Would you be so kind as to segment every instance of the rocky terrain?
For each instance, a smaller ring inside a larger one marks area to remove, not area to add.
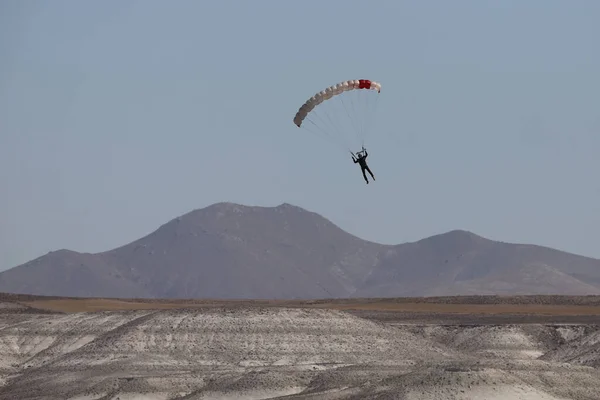
[[[379,300],[375,299],[302,302],[231,302],[191,301],[175,303],[166,300],[143,302],[112,299],[51,299],[8,295],[0,297],[0,399],[121,399],[348,399],[517,399],[550,400],[566,399],[589,400],[600,398],[600,300],[597,296],[576,298],[554,297],[495,298],[489,297]],[[527,307],[539,307],[540,315],[554,318],[552,322],[530,323]],[[67,310],[87,306],[97,311],[73,312]],[[506,319],[499,324],[486,318],[495,315]],[[469,307],[482,307],[479,314],[468,313]],[[579,321],[564,322],[567,316],[584,318]]]
[[[166,223],[153,232],[133,242],[109,251],[93,254],[64,250],[54,251],[22,265],[0,273],[0,291],[42,295],[96,297],[263,299],[303,299],[361,297],[438,296],[482,294],[554,294],[577,295],[600,294],[600,260],[585,257],[535,245],[498,242],[459,229],[410,243],[383,245],[363,240],[344,231],[322,216],[289,204],[272,207],[254,207],[228,203],[221,203],[187,213]]]

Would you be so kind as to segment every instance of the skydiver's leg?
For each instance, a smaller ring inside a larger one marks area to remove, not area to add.
[[[373,179],[374,181],[375,179],[375,178],[372,172],[368,166],[367,165],[366,169],[369,173]],[[364,175],[364,170],[363,173]]]
[[[361,168],[363,176],[367,184],[369,183],[368,179],[365,172],[365,168]]]

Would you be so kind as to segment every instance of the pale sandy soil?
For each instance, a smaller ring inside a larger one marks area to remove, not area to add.
[[[528,315],[514,315],[500,309],[496,312],[519,322],[477,324],[478,315],[469,314],[453,315],[448,309],[399,311],[394,318],[353,308],[349,312],[323,303],[300,304],[252,305],[196,302],[196,306],[179,309],[167,301],[154,308],[113,311],[73,312],[81,303],[75,305],[64,299],[60,310],[54,302],[54,313],[36,311],[34,303],[50,299],[28,299],[25,305],[11,298],[0,312],[0,399],[142,400],[211,399],[440,399],[599,400],[600,393],[600,325],[559,321],[570,316],[598,318],[585,308],[565,315],[564,307],[558,307],[552,323],[523,323]],[[438,320],[442,313],[444,320],[468,318],[468,323],[445,323]],[[564,306],[596,307],[587,300]],[[121,300],[104,303],[113,309]],[[396,304],[421,304],[414,301]],[[490,307],[483,312],[494,313]]]

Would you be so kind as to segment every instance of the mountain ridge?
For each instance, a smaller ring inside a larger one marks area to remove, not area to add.
[[[492,240],[463,229],[455,229],[410,242],[395,244],[382,244],[360,238],[345,231],[325,217],[287,202],[274,206],[252,206],[229,202],[221,202],[195,209],[171,219],[146,235],[110,250],[96,253],[81,253],[67,249],[59,249],[0,273],[0,292],[45,295],[98,297],[179,298],[185,297],[293,299],[306,298],[429,296],[488,294],[514,295],[541,294],[600,295],[600,260],[534,244],[514,243]]]

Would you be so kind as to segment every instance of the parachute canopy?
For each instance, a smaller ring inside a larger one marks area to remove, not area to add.
[[[315,134],[314,129],[339,145],[344,144],[350,151],[349,134],[354,133],[358,142],[351,143],[353,148],[363,145],[368,132],[369,125],[372,121],[376,108],[377,100],[382,87],[380,83],[366,79],[357,80],[347,80],[328,87],[309,98],[298,110],[293,120],[294,124],[301,128],[306,128]]]

